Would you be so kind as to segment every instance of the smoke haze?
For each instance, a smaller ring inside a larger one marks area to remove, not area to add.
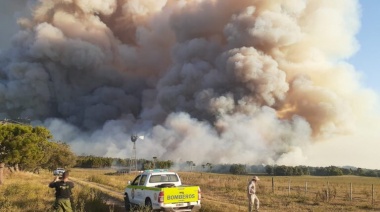
[[[191,160],[197,163],[236,163],[302,165],[353,165],[379,169],[374,155],[380,136],[375,126],[380,119],[375,109],[379,99],[376,94],[360,85],[360,75],[346,60],[358,50],[359,46],[355,38],[360,26],[359,17],[360,4],[355,0],[320,0],[316,1],[296,0],[115,0],[34,0],[0,1],[0,9],[13,8],[5,13],[1,12],[0,59],[0,118],[30,118],[34,124],[42,124],[50,129],[56,139],[68,142],[76,153],[125,158],[132,155],[131,134],[145,135],[145,139],[137,141],[137,157],[150,159],[154,156],[161,160],[186,161]]]

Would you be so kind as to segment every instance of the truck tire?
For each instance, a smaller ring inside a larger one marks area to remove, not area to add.
[[[149,211],[153,211],[152,203],[150,198],[147,198],[145,201],[145,205],[148,210]]]
[[[125,193],[124,201],[125,205],[125,208],[127,212],[130,212],[131,210],[131,206],[128,195],[129,194]]]

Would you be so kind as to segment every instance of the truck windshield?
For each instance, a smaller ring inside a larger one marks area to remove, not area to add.
[[[150,183],[154,183],[167,182],[178,182],[179,180],[177,175],[173,174],[167,174],[169,175],[164,174],[166,175],[152,175],[149,180]]]
[[[141,178],[139,185],[144,185],[146,181],[147,175],[143,175]]]
[[[131,185],[138,185],[141,177],[141,175],[138,175],[133,181]]]

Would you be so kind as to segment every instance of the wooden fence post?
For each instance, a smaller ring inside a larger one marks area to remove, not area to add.
[[[289,179],[288,186],[288,196],[290,196],[290,181]]]
[[[305,183],[305,196],[307,193],[307,180]]]
[[[272,177],[272,192],[274,195],[274,177]]]
[[[327,186],[326,195],[327,203],[329,200],[329,181],[327,181]]]
[[[374,184],[372,184],[372,206],[374,206]]]
[[[350,201],[352,201],[352,183],[350,183]]]

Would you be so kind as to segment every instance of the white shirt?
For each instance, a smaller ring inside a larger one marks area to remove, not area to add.
[[[251,180],[248,185],[247,190],[247,194],[250,195],[255,194],[256,192],[256,185],[255,181]]]

